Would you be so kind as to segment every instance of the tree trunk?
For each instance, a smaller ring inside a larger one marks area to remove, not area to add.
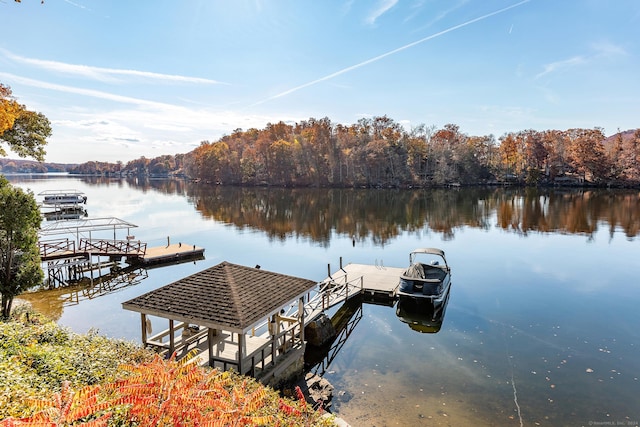
[[[12,306],[13,298],[13,297],[3,294],[1,300],[2,309],[2,313],[1,315],[3,319],[8,319],[10,316]]]

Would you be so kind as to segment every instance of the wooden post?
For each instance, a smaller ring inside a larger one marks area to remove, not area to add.
[[[141,322],[142,338],[142,342],[143,346],[146,346],[147,342],[147,332],[146,315],[145,313],[141,313]]]
[[[174,328],[174,323],[173,319],[169,319],[169,332],[170,352],[170,356],[173,355],[175,348]]]
[[[243,351],[245,339],[244,333],[238,333],[238,372],[242,375],[244,374],[243,369],[243,365],[244,351]]]
[[[304,344],[305,339],[304,335],[305,321],[304,300],[304,297],[303,297],[299,299],[299,304],[298,311],[300,314],[300,339]]]
[[[214,367],[213,356],[213,343],[214,331],[212,328],[208,327],[208,338],[207,336],[208,344],[209,364],[210,367]]]
[[[276,337],[277,325],[276,316],[272,314],[270,321],[271,343],[271,349],[272,363],[276,364],[275,363],[277,352],[277,341]]]

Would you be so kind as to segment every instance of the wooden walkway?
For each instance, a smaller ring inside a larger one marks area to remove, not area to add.
[[[382,297],[387,297],[391,299],[395,298],[399,284],[399,277],[406,268],[391,267],[387,267],[375,265],[357,264],[349,264],[331,275],[333,278],[340,277],[341,274],[348,278],[362,277],[362,283],[363,293],[368,295]]]
[[[400,276],[405,268],[388,267],[362,264],[348,264],[332,274],[320,283],[319,287],[305,304],[305,326],[326,310],[343,302],[355,296],[360,295],[392,304],[396,300]]]
[[[39,241],[40,255],[41,261],[49,261],[82,257],[87,259],[93,256],[125,257],[130,261],[138,262],[146,265],[172,262],[188,258],[202,257],[205,249],[194,245],[180,243],[157,247],[147,248],[147,243],[131,240],[97,239],[81,239],[76,248],[75,241],[68,239],[64,240]]]
[[[198,247],[194,245],[179,243],[165,246],[147,248],[146,251],[139,259],[144,265],[166,263],[189,258],[196,258],[204,255],[204,248]]]

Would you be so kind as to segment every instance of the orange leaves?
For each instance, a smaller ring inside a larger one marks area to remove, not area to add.
[[[4,85],[0,83],[0,136],[7,130],[12,128],[16,119],[24,108],[13,99],[10,87]]]
[[[306,403],[306,399],[300,387],[296,385],[295,389],[296,395],[299,401],[302,402]]]
[[[122,366],[130,374],[126,378],[110,384],[88,387],[75,391],[70,388],[69,383],[64,384],[61,391],[50,399],[31,401],[31,407],[36,413],[29,418],[0,420],[0,427],[23,426],[53,427],[66,426],[101,427],[107,425],[113,413],[117,419],[111,420],[112,424],[146,427],[192,426],[205,427],[282,425],[291,426],[312,425],[321,418],[306,402],[300,389],[296,388],[298,402],[280,398],[277,393],[261,385],[255,381],[232,372],[223,372],[200,367],[187,357],[179,361],[157,357],[145,364]]]
[[[134,369],[128,368],[132,374],[129,378],[120,382],[117,386],[117,390],[121,397],[121,402],[131,404],[129,415],[139,426],[171,426],[176,425],[223,426],[231,424],[238,425],[255,425],[268,424],[272,416],[259,414],[260,410],[265,406],[266,389],[261,387],[251,390],[246,379],[240,383],[231,381],[231,375],[214,370],[206,370],[189,361],[188,357],[179,361],[171,360],[165,361],[157,357],[150,363],[139,365]]]
[[[279,403],[279,410],[288,415],[299,416],[301,416],[301,412],[293,406],[286,403],[281,399]]]
[[[88,427],[97,427],[106,426],[111,414],[110,412],[104,412],[113,406],[113,402],[105,401],[101,402],[97,399],[100,391],[100,386],[89,386],[75,392],[71,388],[69,382],[63,382],[61,393],[57,393],[49,400],[35,400],[31,401],[32,408],[37,411],[32,417],[20,419],[8,418],[0,423],[0,427],[23,426],[50,426],[54,427],[70,425]],[[87,417],[92,419],[83,422]]]

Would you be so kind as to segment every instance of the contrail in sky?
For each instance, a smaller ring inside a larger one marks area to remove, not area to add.
[[[302,89],[333,78],[372,63],[399,52],[410,48],[414,46],[441,36],[453,31],[515,8],[531,1],[532,0],[523,0],[518,3],[484,15],[454,26],[411,43],[405,45],[367,60],[357,64],[348,67],[328,75],[285,91],[255,103],[250,106],[251,107],[262,104],[268,101],[288,95]]]

